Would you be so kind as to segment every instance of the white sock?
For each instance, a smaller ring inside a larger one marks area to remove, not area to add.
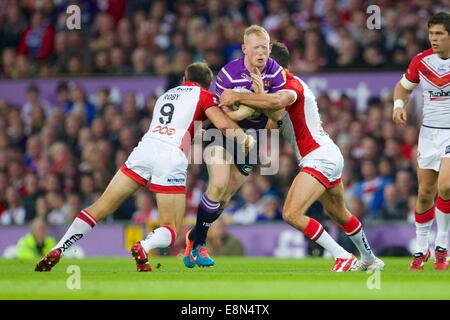
[[[361,258],[363,262],[370,262],[374,260],[375,256],[372,251],[369,244],[366,236],[364,232],[363,228],[361,228],[360,231],[353,235],[349,237],[360,252]]]
[[[372,262],[375,258],[375,257],[370,247],[367,239],[363,229],[361,221],[355,216],[351,215],[350,219],[344,224],[340,226],[346,234],[351,240],[357,248],[360,253],[362,262]]]
[[[86,210],[82,210],[76,217],[64,235],[53,249],[57,248],[61,249],[63,253],[68,249],[76,242],[85,236],[97,223],[94,217],[91,216]]]
[[[424,253],[428,250],[429,246],[429,236],[430,232],[433,222],[433,220],[432,220],[425,223],[420,223],[416,222],[415,224],[416,228],[416,236],[417,240],[416,247],[416,253]]]
[[[316,220],[310,217],[308,223],[306,227],[303,231],[304,235],[321,246],[326,250],[331,253],[334,258],[342,258],[347,259],[353,256],[343,248],[329,235],[321,224]]]
[[[340,258],[349,259],[352,255],[352,254],[348,252],[342,247],[324,230],[323,230],[322,234],[314,241],[317,243],[332,254],[335,259]]]
[[[435,216],[437,227],[437,234],[435,242],[435,246],[437,247],[438,246],[444,248],[448,248],[448,237],[450,225],[450,214],[446,214],[437,208],[435,210]]]
[[[140,242],[144,249],[148,252],[153,249],[158,248],[164,248],[168,247],[174,243],[175,239],[175,233],[172,228],[166,226],[158,228],[151,232],[149,234],[145,239]]]

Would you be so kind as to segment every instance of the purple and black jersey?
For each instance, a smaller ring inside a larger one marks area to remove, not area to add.
[[[250,74],[244,64],[244,57],[231,61],[222,68],[216,78],[215,85],[215,92],[219,97],[225,89],[244,88],[251,91],[252,82]],[[286,82],[285,74],[283,68],[277,63],[273,59],[269,58],[263,71],[261,72],[264,85],[264,91],[267,93],[272,93],[276,92],[282,88]],[[263,129],[267,122],[267,118],[263,113],[259,116],[251,119],[247,119],[237,122],[243,129]]]

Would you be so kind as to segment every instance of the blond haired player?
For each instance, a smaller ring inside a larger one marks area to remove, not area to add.
[[[214,266],[214,261],[209,255],[205,243],[209,226],[219,217],[227,203],[243,184],[255,165],[249,161],[249,157],[239,154],[239,149],[226,139],[221,139],[212,143],[207,147],[212,149],[212,156],[207,164],[209,178],[207,190],[203,195],[197,213],[197,219],[195,227],[187,234],[184,262],[187,267],[191,268],[196,265],[203,266]],[[245,30],[242,45],[243,57],[230,62],[221,69],[217,76],[215,84],[216,93],[220,95],[225,89],[234,89],[248,91],[252,91],[252,83],[251,74],[257,69],[262,74],[265,92],[275,92],[281,88],[285,82],[283,70],[274,60],[269,58],[270,52],[270,37],[265,29],[256,25],[252,25]],[[243,120],[239,115],[239,110],[227,114],[238,122],[239,126],[245,129],[252,129],[256,130],[265,128],[268,120],[264,114],[252,114],[254,110],[248,109],[250,117]],[[223,161],[232,157],[233,161]]]

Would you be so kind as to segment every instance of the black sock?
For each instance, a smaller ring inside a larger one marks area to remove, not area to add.
[[[194,242],[194,247],[200,244],[204,244],[206,241],[207,233],[211,224],[218,218],[223,211],[220,207],[220,202],[215,202],[211,200],[207,197],[206,193],[204,193],[197,211],[197,217],[195,226],[189,235],[189,239]]]

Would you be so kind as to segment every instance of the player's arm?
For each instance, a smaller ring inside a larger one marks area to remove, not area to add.
[[[254,112],[255,110],[252,108],[241,104],[237,110],[233,110],[229,107],[225,106],[222,107],[226,113],[232,120],[236,121],[240,121],[246,118],[251,116]]]
[[[393,98],[394,102],[393,111],[393,119],[394,123],[399,124],[406,124],[407,118],[407,112],[405,107],[410,98],[412,92],[419,82],[420,80],[419,76],[418,67],[420,63],[420,54],[413,58],[401,80],[395,86]]]
[[[264,94],[260,93],[259,94],[235,92],[231,90],[225,90],[220,97],[220,105],[232,105],[237,103],[247,105],[253,106],[256,108],[263,110],[278,110],[290,105],[294,103],[297,99],[297,95],[295,91],[291,90],[281,90],[275,93]]]
[[[205,113],[208,118],[213,124],[216,128],[220,130],[226,137],[232,140],[236,139],[236,141],[244,146],[248,150],[254,146],[255,142],[254,138],[251,136],[246,134],[238,125],[238,124],[228,117],[220,108],[216,107],[211,107],[207,109],[206,108]]]
[[[406,124],[407,118],[407,112],[405,106],[409,100],[412,91],[408,90],[402,86],[401,82],[398,82],[395,87],[394,92],[393,98],[394,102],[393,113],[393,119],[394,123],[399,124]]]

